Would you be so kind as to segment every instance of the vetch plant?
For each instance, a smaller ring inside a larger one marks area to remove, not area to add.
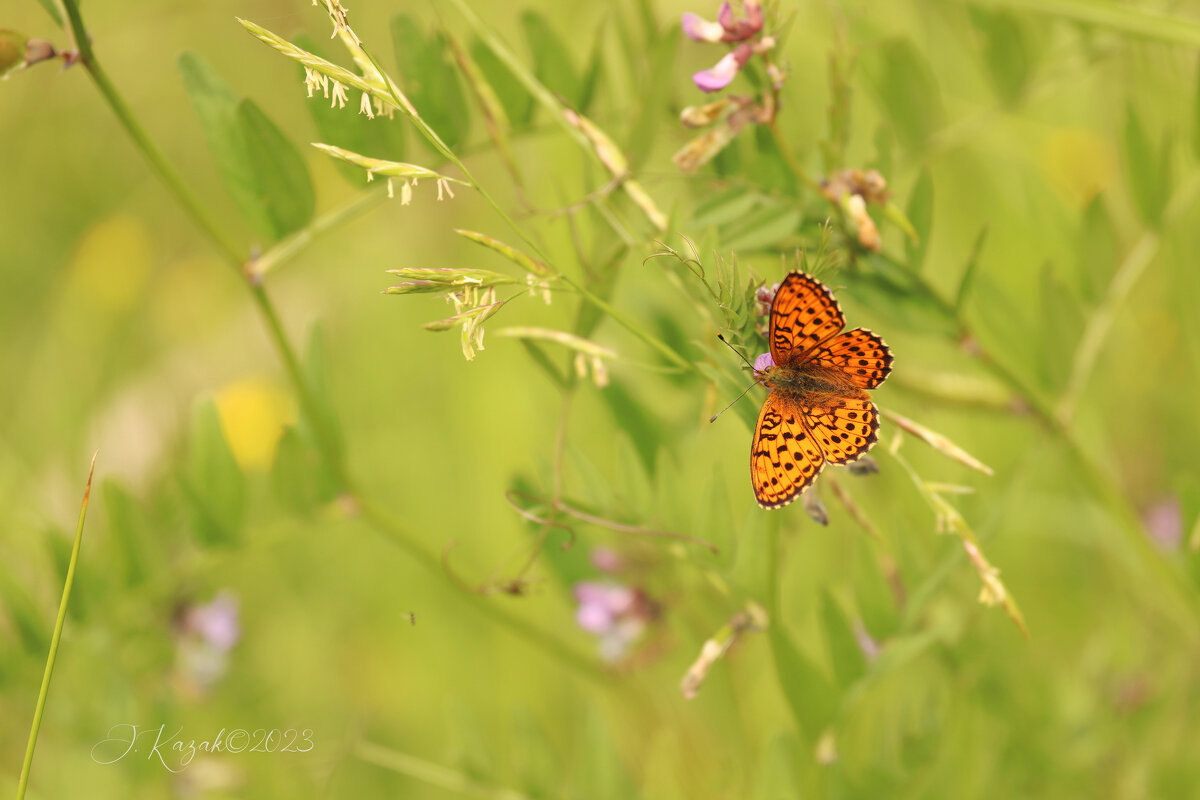
[[[1043,785],[968,749],[977,734],[986,753],[1033,751],[1038,769],[1067,752],[1011,734],[1052,715],[1043,698],[1066,696],[1081,720],[1108,701],[1039,682],[1044,629],[1078,661],[1058,663],[1057,682],[1094,668],[1054,621],[1052,588],[1129,571],[1155,588],[1130,605],[1162,615],[1137,635],[1192,631],[1200,608],[1192,576],[1194,486],[1155,484],[1149,456],[1124,460],[1089,392],[1121,326],[1118,315],[1173,228],[1189,219],[1197,179],[1175,186],[1176,151],[1152,138],[1131,105],[1120,150],[1132,174],[1128,203],[1084,211],[1089,246],[1076,287],[1059,293],[1061,266],[1045,268],[1043,320],[1026,300],[1026,268],[995,190],[997,153],[971,161],[977,133],[1008,122],[1039,92],[1037,35],[1015,11],[971,8],[942,22],[974,43],[1002,106],[960,121],[941,102],[938,67],[907,39],[879,32],[838,4],[819,12],[745,0],[659,22],[651,3],[606,8],[590,51],[585,10],[565,38],[536,10],[520,17],[528,58],[467,0],[441,5],[432,23],[399,14],[386,32],[355,28],[339,0],[319,2],[333,29],[328,45],[242,18],[240,28],[275,52],[293,91],[271,101],[306,103],[318,135],[283,127],[193,52],[180,56],[179,70],[233,213],[221,214],[156,144],[100,62],[109,32],[88,30],[78,0],[62,0],[63,45],[0,30],[0,73],[17,80],[52,58],[85,72],[151,170],[217,253],[259,317],[290,395],[262,415],[207,387],[144,485],[105,484],[114,562],[103,569],[104,617],[79,620],[125,637],[156,636],[137,688],[174,676],[176,693],[130,692],[129,707],[178,709],[186,699],[217,703],[262,689],[265,637],[241,628],[270,617],[252,586],[266,563],[298,598],[298,636],[334,616],[338,637],[313,660],[350,676],[342,701],[370,706],[372,737],[391,737],[398,701],[371,680],[405,670],[399,692],[469,674],[476,660],[530,680],[512,699],[545,704],[515,720],[502,758],[468,708],[460,740],[484,743],[441,764],[350,736],[343,754],[459,794],[530,797],[603,786],[612,797],[857,795],[963,794],[963,787]],[[417,308],[423,333],[380,348],[380,331],[352,313],[297,348],[278,297],[361,273],[379,275],[377,308]],[[406,580],[367,581],[383,560],[357,551],[356,532],[370,529],[395,546]],[[319,237],[341,237],[337,270],[284,273]],[[371,209],[388,216],[379,255],[343,226]],[[788,61],[813,45],[829,52],[820,93]],[[962,231],[974,210],[935,204],[934,189],[957,198],[968,181],[988,224]],[[1091,267],[1122,231],[1138,229],[1136,245],[1106,274]],[[352,180],[354,196],[330,207],[314,163]],[[0,580],[0,597],[27,639],[37,638],[15,590]],[[367,363],[388,393],[348,383]],[[171,608],[178,597],[201,598],[149,621],[128,608]],[[1100,59],[1113,44],[1102,37],[1070,51]],[[1055,528],[1057,540],[1026,545],[1032,524]],[[1126,685],[1103,658],[1094,686]],[[678,53],[703,54],[700,71],[678,69]],[[1118,590],[1085,595],[1112,613]],[[1187,681],[1166,669],[1155,679],[1178,690]],[[1146,24],[1138,35],[1187,36]],[[1175,319],[1157,342],[1187,333]],[[710,767],[732,751],[738,770]],[[1081,761],[1109,745],[1083,742]],[[1132,688],[1117,705],[1141,708]],[[947,778],[964,762],[980,773]],[[405,614],[385,619],[393,596]],[[387,429],[369,417],[386,406]]]

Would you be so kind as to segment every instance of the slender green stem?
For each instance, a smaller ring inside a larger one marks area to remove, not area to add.
[[[1161,236],[1157,230],[1151,229],[1145,231],[1119,265],[1101,302],[1089,317],[1073,358],[1071,372],[1055,413],[1065,426],[1070,423],[1079,400],[1098,359],[1104,342],[1120,308],[1136,284],[1157,255],[1161,246]],[[1164,228],[1190,207],[1200,187],[1200,173],[1193,173],[1189,181],[1173,194],[1163,215],[1160,227]]]
[[[1200,46],[1200,23],[1186,17],[1171,15],[1125,3],[1117,3],[1110,0],[985,0],[985,5],[1024,9],[1032,12],[1111,29],[1120,33],[1194,47]]]
[[[317,445],[322,457],[332,470],[341,490],[355,501],[367,521],[378,531],[400,547],[426,569],[449,580],[439,560],[402,526],[397,523],[378,505],[367,498],[355,487],[340,443],[324,410],[318,402],[274,306],[260,281],[261,275],[244,263],[241,249],[221,231],[213,219],[137,122],[96,59],[76,0],[62,0],[72,35],[79,43],[80,56],[103,96],[151,167],[234,270],[242,275],[292,385],[303,413],[312,422]],[[606,676],[603,670],[530,624],[496,607],[481,597],[469,593],[466,597],[473,608],[586,677],[600,681]],[[310,226],[308,236],[282,243],[267,262],[267,268],[291,257],[315,235],[361,209],[356,203],[352,203]],[[448,159],[461,166],[461,162],[442,144]]]
[[[289,261],[323,234],[337,227],[356,216],[384,202],[387,198],[387,194],[381,187],[361,192],[340,206],[318,217],[303,228],[279,242],[247,265],[246,271],[252,280],[259,281],[268,271]]]
[[[593,661],[580,655],[546,632],[518,617],[511,614],[477,594],[466,593],[461,595],[479,613],[506,628],[519,638],[543,651],[582,676],[602,685],[612,685],[606,672]],[[432,573],[449,582],[453,583],[437,556],[422,545],[381,505],[361,495],[355,495],[362,516],[378,531],[403,549],[416,561]]]
[[[553,263],[543,249],[504,209],[475,177],[462,161],[403,96],[393,82],[385,79],[386,84],[397,107],[407,114],[413,123],[432,146],[456,167],[475,190],[513,231],[530,247],[538,258],[549,265]],[[683,368],[698,371],[694,363],[686,359],[665,343],[653,336],[641,326],[575,280],[556,269],[561,280],[584,298],[674,364]],[[465,3],[455,0],[455,5],[479,29],[482,24]],[[386,75],[372,56],[362,47],[364,53],[381,75]]]
[[[127,106],[95,56],[88,34],[79,11],[78,0],[63,0],[71,35],[77,44],[81,62],[122,126],[166,186],[224,257],[240,270],[243,260],[243,249],[230,237],[226,235],[162,152],[149,137]]]
[[[490,800],[530,800],[529,796],[512,789],[484,784],[464,772],[418,758],[409,754],[366,741],[361,741],[354,746],[354,754],[364,761],[446,790],[457,796],[472,796]]]
[[[944,297],[919,272],[908,270],[915,288],[953,322],[963,338],[972,340],[972,351],[978,362],[1022,400],[1039,422],[1065,445],[1068,453],[1091,490],[1115,518],[1125,544],[1148,572],[1154,575],[1158,583],[1171,587],[1176,608],[1183,623],[1190,624],[1200,613],[1200,597],[1188,580],[1154,549],[1138,515],[1111,476],[1094,461],[1073,432],[1049,401],[1029,386],[1022,377],[987,351],[973,334],[960,309]]]
[[[40,727],[48,696],[49,687],[66,618],[70,596],[81,547],[84,524],[89,501],[96,456],[92,460],[80,510],[74,542],[69,561],[59,608],[42,681],[36,705],[17,791],[16,799],[21,800],[25,797]]]

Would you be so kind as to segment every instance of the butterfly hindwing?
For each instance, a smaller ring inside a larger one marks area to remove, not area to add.
[[[764,403],[758,419],[752,444],[751,463],[752,484],[757,501],[763,508],[779,508],[789,503],[816,478],[824,463],[824,455],[804,424],[804,411],[792,398],[773,391]]]
[[[772,303],[769,328],[769,344],[772,357],[776,365],[793,365],[802,361],[803,357],[823,341],[836,334],[845,327],[845,320],[837,302],[828,288],[810,276],[799,272],[792,272],[783,279]]]
[[[838,368],[845,373],[856,387],[863,389],[873,389],[880,385],[890,373],[893,359],[890,350],[879,336],[864,328],[858,328],[842,333],[823,343],[811,357],[811,362],[825,366]]]
[[[867,452],[876,441],[879,424],[877,410],[871,401],[864,397],[844,397],[831,407],[804,409],[804,422],[828,463],[843,464],[855,460]]]

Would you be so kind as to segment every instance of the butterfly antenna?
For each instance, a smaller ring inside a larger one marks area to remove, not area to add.
[[[736,398],[723,409],[719,412],[711,417],[709,421],[711,423],[715,422],[718,417],[744,397],[757,383],[747,387],[737,398]]]
[[[719,412],[711,417],[709,421],[712,424],[718,417],[744,397],[757,382],[749,386],[730,403]],[[728,342],[722,334],[718,334],[718,339],[728,346],[734,352],[753,370],[757,371],[752,363],[739,351]]]
[[[735,353],[753,370],[755,369],[754,365],[744,355],[725,339],[723,334],[718,333],[718,339],[721,341]]]

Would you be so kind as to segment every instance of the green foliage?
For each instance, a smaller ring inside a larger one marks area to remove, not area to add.
[[[901,144],[910,150],[919,150],[926,145],[930,137],[943,123],[945,114],[938,81],[927,59],[909,39],[891,37],[863,56],[865,73],[871,90]]]
[[[297,149],[286,135],[250,99],[240,98],[194,53],[184,53],[179,60],[179,66],[213,156],[228,191],[248,223],[257,234],[270,240],[278,239],[306,224],[314,216],[315,200],[309,175]]]
[[[445,36],[438,32],[425,33],[415,18],[407,14],[397,14],[391,21],[392,40],[400,85],[421,115],[449,147],[454,148],[466,143],[469,132],[470,120],[466,97],[457,71],[453,65]]]
[[[1123,141],[1123,160],[1128,173],[1134,206],[1145,223],[1154,226],[1159,224],[1169,198],[1171,187],[1170,139],[1165,135],[1157,145],[1151,139],[1135,109],[1130,105],[1126,110]]]
[[[304,103],[312,118],[320,142],[336,146],[352,152],[368,154],[384,160],[404,161],[406,152],[405,127],[397,120],[391,121],[384,118],[370,119],[364,115],[346,113],[321,95],[315,95]],[[334,165],[347,181],[360,188],[365,180],[361,169],[342,161],[333,161]],[[305,36],[298,36],[293,40],[298,46],[323,58],[329,58],[315,38]]]
[[[198,405],[193,413],[187,447],[187,457],[179,478],[180,487],[190,511],[193,533],[199,542],[208,546],[218,545],[235,546],[241,538],[246,506],[244,478],[225,440],[215,406],[209,401]]]
[[[8,764],[19,760],[57,596],[72,560],[64,477],[84,452],[101,451],[94,501],[29,796],[249,796],[603,798],[1184,797],[1199,780],[1200,481],[1194,473],[1200,332],[1189,310],[1199,288],[1200,84],[1180,81],[1174,67],[1191,61],[1194,22],[1106,2],[915,4],[770,10],[759,50],[726,91],[704,95],[688,78],[730,49],[682,36],[676,10],[651,1],[578,8],[540,2],[521,10],[465,0],[415,10],[329,39],[321,5],[288,37],[192,9],[178,33],[205,54],[226,43],[260,49],[224,79],[191,52],[177,58],[196,115],[156,115],[148,97],[171,97],[178,37],[133,13],[55,40],[95,42],[95,62],[58,75],[21,70],[3,90],[0,131],[24,146],[0,152],[0,740]],[[764,293],[793,268],[815,273],[839,298],[848,325],[871,327],[894,354],[893,374],[872,394],[884,417],[869,469],[827,466],[808,498],[827,512],[824,528],[805,509],[760,510],[747,484],[746,452],[764,394],[745,365],[767,349]],[[181,777],[148,761],[77,765],[114,724],[182,727],[186,737],[210,737],[222,728],[311,727],[315,753],[202,753]],[[670,155],[710,128],[680,125],[681,110],[733,98],[713,113],[720,123],[740,112],[727,147],[685,175]],[[345,185],[313,188],[304,161],[321,157],[296,103],[304,104]],[[347,87],[345,109],[306,95],[295,61]],[[169,157],[207,139],[215,175]],[[226,651],[210,640],[233,599],[237,639]],[[879,171],[887,186],[838,197],[833,188]],[[365,171],[392,174],[395,198],[365,193]],[[588,605],[581,582],[608,588],[617,607]],[[232,213],[266,250],[223,233]],[[256,3],[239,12],[269,26],[280,11]],[[118,42],[145,68],[135,76],[115,58]],[[453,327],[468,346],[421,330]],[[880,230],[877,244],[862,238],[863,214]],[[223,183],[231,210],[203,196]],[[86,68],[101,91],[80,96]],[[31,138],[30,119],[55,123]]]

